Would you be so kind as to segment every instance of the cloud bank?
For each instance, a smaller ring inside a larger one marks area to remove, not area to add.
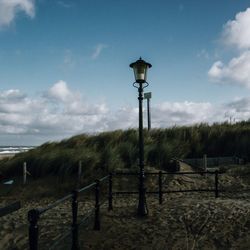
[[[249,27],[250,21],[250,7],[243,12],[240,12],[236,15],[234,20],[229,20],[224,26],[222,32],[221,39],[222,43],[233,48],[234,49],[238,50],[239,55],[231,59],[228,63],[224,63],[221,61],[216,61],[211,67],[208,73],[211,80],[220,83],[226,83],[238,85],[250,88],[250,31]]]
[[[0,28],[6,26],[10,25],[14,20],[19,12],[23,12],[28,16],[32,18],[35,16],[35,0],[0,0]]]
[[[50,89],[35,99],[28,97],[19,90],[9,90],[0,92],[0,134],[20,134],[63,135],[68,135],[85,131],[94,132],[97,124],[107,112],[107,108],[103,103],[92,105],[83,101],[83,98],[76,92],[69,90],[65,81],[59,81],[53,85]],[[98,126],[99,130],[103,130],[103,126]]]
[[[10,135],[41,137],[43,141],[52,139],[56,137],[61,139],[75,134],[84,133],[92,133],[120,129],[132,128],[138,126],[138,108],[129,106],[122,107],[116,110],[110,110],[104,102],[94,104],[89,102],[78,92],[70,90],[66,81],[58,81],[49,89],[35,98],[30,97],[18,90],[12,89],[0,92],[0,136],[12,136]],[[231,117],[237,121],[250,118],[250,98],[241,98],[228,103],[216,105],[206,102],[197,103],[195,102],[164,102],[152,106],[152,127],[158,128],[162,128],[175,125],[188,125],[196,123],[205,122],[209,123],[226,121]]]

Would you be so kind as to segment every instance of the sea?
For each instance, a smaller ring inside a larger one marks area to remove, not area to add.
[[[25,152],[29,150],[34,148],[34,146],[0,146],[0,156],[2,155],[13,154],[17,154],[23,152]]]

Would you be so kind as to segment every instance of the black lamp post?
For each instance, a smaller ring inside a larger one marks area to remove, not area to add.
[[[144,183],[145,179],[144,166],[144,148],[143,127],[143,89],[147,87],[149,85],[146,80],[147,80],[147,70],[152,67],[152,65],[146,62],[140,58],[140,59],[135,62],[130,64],[130,67],[133,68],[135,77],[135,81],[133,85],[133,86],[137,88],[139,93],[138,97],[139,103],[139,166],[140,170],[139,175],[139,193],[138,214],[140,216],[144,216],[148,214],[148,212],[146,202],[146,189]]]

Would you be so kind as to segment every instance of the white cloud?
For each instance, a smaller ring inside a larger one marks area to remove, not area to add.
[[[250,98],[236,98],[236,99],[224,105],[225,109],[225,117],[235,120],[235,121],[248,120],[250,119]]]
[[[9,134],[44,135],[58,135],[65,136],[83,132],[94,132],[97,130],[101,131],[102,127],[100,126],[96,127],[96,124],[100,122],[108,111],[104,103],[96,104],[92,105],[83,101],[81,96],[76,92],[71,91],[68,87],[66,82],[62,81],[59,81],[52,86],[45,94],[34,99],[26,96],[18,90],[11,90],[0,92],[0,135]]]
[[[243,12],[241,12],[237,13],[234,20],[229,20],[224,26],[224,27],[222,35],[223,42],[228,45],[236,46],[239,49],[249,49],[250,47],[250,31],[249,27],[250,21],[250,8],[248,8]]]
[[[206,122],[211,122],[211,117],[213,113],[214,116],[214,107],[209,103],[197,103],[185,101],[186,102],[172,102],[174,103],[166,102],[162,103],[155,106],[152,110],[152,115],[153,125],[156,127],[163,127],[177,125],[186,125],[195,123]]]
[[[19,12],[23,12],[30,17],[33,18],[35,14],[35,0],[0,0],[0,27],[2,27],[10,25],[14,20]]]
[[[61,102],[69,102],[73,101],[74,97],[73,93],[68,89],[67,83],[61,80],[60,81],[56,83],[49,89],[48,93],[48,97],[49,97]]]
[[[105,103],[90,103],[77,92],[71,91],[65,81],[59,81],[42,95],[32,98],[24,94],[19,90],[9,90],[0,92],[0,138],[11,138],[11,136],[18,136],[27,143],[27,138],[31,138],[29,144],[33,144],[34,138],[41,138],[39,142],[43,142],[47,140],[60,139],[76,134],[88,132],[92,133],[117,129],[138,128],[138,107],[125,106],[113,111],[108,109]],[[203,122],[211,123],[216,122],[222,122],[229,119],[244,120],[250,118],[250,98],[240,98],[224,104],[216,105],[206,102],[199,103],[186,101],[184,102],[164,102],[152,106],[152,127],[157,128],[162,128],[175,125],[186,125]],[[146,121],[144,125],[146,128]]]
[[[230,20],[224,25],[222,33],[222,41],[224,44],[232,46],[232,47],[240,50],[239,55],[234,57],[227,63],[223,63],[221,60],[214,62],[208,72],[208,75],[212,81],[222,83],[226,83],[238,85],[250,88],[250,31],[249,27],[250,21],[250,7],[243,12],[239,12],[236,16],[234,20]]]
[[[136,108],[129,106],[124,106],[126,107],[122,107],[117,110],[113,112],[109,112],[109,115],[106,117],[105,122],[105,130],[125,129],[130,128],[137,127],[138,119],[138,108]]]
[[[108,47],[107,45],[103,44],[99,44],[95,47],[94,51],[91,56],[92,60],[94,60],[98,58],[103,50]]]
[[[208,73],[209,77],[215,82],[228,83],[244,86],[250,88],[250,51],[245,51],[238,57],[231,59],[229,63],[225,65],[220,61],[215,62],[210,69]]]
[[[103,113],[107,112],[107,108],[105,104],[104,103],[96,104],[90,104],[84,101],[80,93],[78,92],[74,92],[69,89],[67,83],[64,81],[60,80],[60,81],[56,83],[45,93],[44,97],[48,99],[46,100],[51,103],[53,102],[54,103],[54,107],[56,106],[58,110],[63,109],[66,115],[67,114],[81,115],[82,114],[89,115],[93,115],[99,112],[103,112]]]

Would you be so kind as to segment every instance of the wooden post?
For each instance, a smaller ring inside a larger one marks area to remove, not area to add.
[[[215,170],[215,198],[218,198],[219,197],[218,182],[218,170]]]
[[[204,171],[207,171],[207,156],[205,153],[203,156],[203,167]]]
[[[95,211],[94,226],[94,230],[100,230],[100,206],[99,202],[100,196],[99,198],[100,192],[100,181],[98,180],[96,180],[95,193]]]
[[[162,204],[163,197],[162,190],[162,171],[159,171],[159,204]]]
[[[77,184],[77,188],[79,188],[81,184],[82,169],[82,161],[79,161],[78,170]]]
[[[112,188],[113,183],[112,180],[113,175],[111,172],[109,175],[109,204],[108,208],[109,212],[111,210],[113,210],[113,205],[112,200],[113,202],[113,194],[112,190],[113,186]]]
[[[77,222],[78,208],[78,192],[79,191],[75,190],[73,191],[72,192],[72,248],[70,249],[74,250],[78,250],[79,249],[78,236],[78,226]]]
[[[205,153],[203,156],[203,171],[206,172],[207,172],[207,156]],[[207,175],[205,172],[205,177],[207,177]]]
[[[32,250],[37,250],[38,248],[38,224],[39,214],[38,210],[34,209],[30,210],[29,209],[28,216],[28,220],[30,224],[29,229],[29,249]]]
[[[26,183],[27,177],[27,165],[25,161],[23,164],[23,185],[27,184]]]

